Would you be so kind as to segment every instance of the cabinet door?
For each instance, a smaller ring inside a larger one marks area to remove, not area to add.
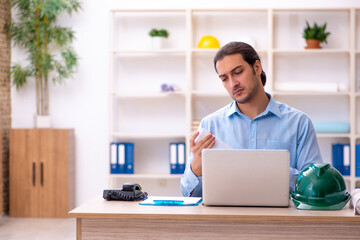
[[[30,129],[12,129],[10,132],[10,206],[10,216],[19,217],[38,217],[38,204],[37,206],[38,199],[37,186],[40,182],[38,161],[39,157],[38,144],[38,132]]]
[[[39,203],[39,217],[66,217],[68,210],[68,193],[69,195],[68,186],[68,175],[69,147],[68,130],[58,129],[44,129],[40,130],[39,141],[40,145],[39,146],[40,156],[39,160],[40,170]]]

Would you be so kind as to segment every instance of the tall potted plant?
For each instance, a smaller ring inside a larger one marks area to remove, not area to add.
[[[74,73],[78,58],[71,46],[74,37],[74,33],[71,28],[59,26],[56,21],[58,16],[64,13],[70,14],[79,11],[81,7],[79,1],[75,0],[10,0],[12,8],[16,9],[16,16],[9,21],[6,25],[6,29],[9,37],[13,40],[14,45],[24,49],[27,55],[27,65],[23,66],[17,63],[11,66],[10,73],[13,83],[17,89],[24,85],[28,79],[35,79],[36,85],[36,105],[37,127],[51,127],[49,126],[40,126],[41,122],[45,120],[46,125],[50,125],[49,110],[49,82],[50,78],[54,83],[61,83],[68,78]]]

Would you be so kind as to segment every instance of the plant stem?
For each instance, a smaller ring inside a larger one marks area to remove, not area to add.
[[[46,71],[44,81],[44,91],[45,99],[43,99],[44,109],[44,115],[49,115],[49,94],[48,81],[49,71]],[[44,52],[45,50],[45,56],[48,56],[48,19],[46,15],[44,17],[44,25],[45,43],[45,47]]]
[[[37,115],[42,115],[42,84],[41,67],[39,62],[41,58],[41,54],[40,31],[40,11],[38,7],[36,10],[36,21],[37,19],[36,28],[36,48],[37,58],[35,63],[36,67],[36,73],[35,77],[36,83],[36,97],[37,105],[36,103],[37,109]]]

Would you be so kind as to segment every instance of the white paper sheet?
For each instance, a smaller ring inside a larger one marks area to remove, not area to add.
[[[360,215],[360,188],[358,188],[353,190],[352,190],[350,194],[352,198],[351,199],[351,203],[352,203],[351,205],[354,209],[354,214],[356,215]]]
[[[215,136],[215,143],[213,147],[211,148],[214,149],[231,149],[231,147],[230,147]],[[201,139],[206,136],[209,132],[209,131],[203,128],[202,127],[199,131],[199,135],[198,136],[195,140],[195,144],[196,143]]]

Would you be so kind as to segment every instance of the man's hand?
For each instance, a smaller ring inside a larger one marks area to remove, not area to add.
[[[198,131],[191,137],[190,142],[190,148],[193,155],[193,159],[191,163],[191,169],[196,176],[201,176],[202,174],[202,150],[205,149],[209,149],[213,147],[215,143],[215,136],[213,136],[211,132],[210,132],[196,143],[195,142],[196,137],[200,134],[199,133]]]

